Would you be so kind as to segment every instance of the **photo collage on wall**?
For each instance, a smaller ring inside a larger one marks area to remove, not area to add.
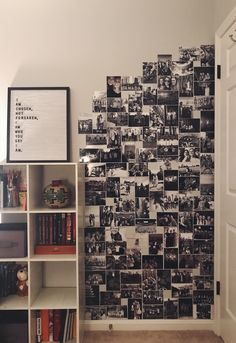
[[[106,76],[106,90],[95,92],[92,101],[92,112],[78,120],[78,132],[84,145],[80,145],[79,154],[79,161],[85,164],[85,245],[86,319],[97,320],[110,319],[212,319],[214,315],[214,130],[214,69],[215,57],[213,45],[203,45],[197,48],[180,48],[178,60],[174,60],[171,55],[158,55],[156,62],[143,62],[141,76]]]

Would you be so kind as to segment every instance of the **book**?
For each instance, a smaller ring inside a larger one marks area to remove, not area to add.
[[[68,328],[69,314],[70,312],[68,308],[66,311],[66,314],[64,327],[63,336],[62,343],[65,343],[67,339],[67,332]]]
[[[42,324],[40,311],[38,311],[40,310],[36,311],[36,341],[37,343],[41,343],[42,341]]]
[[[53,310],[49,310],[49,342],[53,342],[53,333],[54,327],[53,314]]]
[[[60,340],[60,336],[62,321],[62,311],[60,310],[53,310],[53,341],[58,341]]]
[[[43,310],[41,310],[41,315],[42,331],[42,340],[44,341],[48,341],[49,339],[49,311],[45,309]]]
[[[2,179],[0,182],[0,208],[3,208],[4,206],[4,185]]]

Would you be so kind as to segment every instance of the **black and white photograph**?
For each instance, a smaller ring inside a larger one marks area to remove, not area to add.
[[[194,319],[211,319],[213,318],[212,305],[204,304],[198,304],[193,306],[196,308],[193,315]]]
[[[194,213],[194,224],[197,225],[214,225],[214,212],[212,211],[198,211]]]
[[[194,95],[197,96],[206,96],[204,97],[214,96],[215,94],[215,85],[213,81],[206,81],[202,82],[194,82]]]
[[[128,299],[128,319],[142,319],[142,311],[143,313],[142,304],[142,300],[140,299]]]
[[[106,254],[105,253],[105,242],[88,242],[89,243],[85,243],[85,251],[86,255],[95,255],[97,256]]]
[[[121,196],[130,196],[135,197],[135,180],[136,179],[128,177],[130,178],[126,179],[128,178],[121,178],[120,192]]]
[[[85,312],[85,320],[103,320],[107,319],[107,312],[106,307],[98,306],[94,306],[92,307],[86,307]]]
[[[92,133],[96,134],[97,133],[106,133],[107,123],[107,118],[106,113],[94,113],[92,119],[92,123],[93,129]]]
[[[163,306],[151,305],[145,305],[147,306],[143,306],[143,319],[163,319]]]
[[[191,134],[185,133],[183,133],[179,135],[179,147],[182,148],[199,148],[200,140],[200,134],[198,133],[189,133]]]
[[[201,55],[202,50],[198,47],[194,47],[190,48],[180,47],[179,50],[180,61],[186,62],[191,61],[200,61]]]
[[[157,191],[158,195],[155,200],[156,200],[156,208],[157,212],[177,212],[178,210],[178,192],[176,191],[164,191],[164,193],[160,192],[158,192]]]
[[[200,119],[195,118],[193,119],[181,119],[179,122],[179,127],[180,133],[195,133],[200,132]]]
[[[169,91],[165,90],[158,92],[158,97],[157,101],[158,105],[174,105],[178,104],[179,95],[178,91],[174,91],[170,90]]]
[[[195,110],[204,111],[214,110],[214,96],[195,96],[194,99],[194,106]]]
[[[165,106],[163,105],[159,105],[155,106],[151,106],[149,107],[150,123],[149,122],[150,127],[161,127],[165,125]]]
[[[123,144],[122,149],[122,161],[125,162],[131,162],[136,160],[136,145],[128,142],[129,143]]]
[[[213,290],[214,288],[214,278],[211,276],[194,276],[193,281],[193,289],[196,290]]]
[[[183,283],[177,284],[179,283],[173,283],[172,286],[172,297],[177,298],[192,298],[193,292],[193,287],[192,283]]]
[[[201,66],[204,67],[214,67],[215,63],[215,49],[214,45],[201,45]]]
[[[178,247],[178,231],[177,227],[165,227],[164,230],[164,247],[167,248],[174,248]]]
[[[135,197],[148,197],[149,195],[149,178],[147,177],[138,177],[140,178],[136,178],[135,187]]]
[[[126,256],[122,255],[123,256],[112,256],[108,255],[107,257],[106,255],[106,269],[109,270],[116,270],[127,269],[127,260]]]
[[[214,132],[214,111],[201,111],[201,131],[204,132]]]
[[[113,256],[120,255],[125,255],[126,253],[126,248],[127,242],[117,241],[113,241],[115,242],[106,242],[106,255],[115,255]]]
[[[85,226],[88,227],[99,227],[100,225],[100,221],[99,206],[86,206],[85,209]]]
[[[136,218],[149,218],[149,211],[150,213],[149,206],[149,197],[144,198],[138,197],[140,198],[136,198],[136,202],[135,206],[136,210]]]
[[[113,98],[117,97],[121,97],[121,77],[119,76],[107,76],[107,97]]]
[[[106,163],[106,176],[109,177],[128,177],[127,163],[119,162],[112,162],[110,163]]]
[[[107,104],[107,96],[106,92],[102,91],[95,91],[92,100],[92,111],[95,112],[106,112]]]
[[[107,131],[107,147],[110,148],[117,148],[121,146],[121,128],[117,127],[115,128],[108,128]]]
[[[136,112],[133,112],[129,113],[129,126],[132,127],[140,127],[149,126],[149,113]]]
[[[214,67],[195,67],[194,70],[194,81],[203,82],[215,81],[214,80],[215,76],[215,72]]]
[[[195,268],[195,259],[193,255],[189,255],[183,254],[184,255],[179,255],[179,268],[184,269],[190,269]]]
[[[151,290],[149,291],[144,291],[143,294],[143,304],[145,305],[149,304],[162,305],[163,303],[163,291],[161,290],[155,291]]]
[[[136,219],[136,232],[141,233],[156,233],[156,219]]]
[[[158,75],[163,75],[163,76],[167,75],[171,75],[171,71],[172,55],[167,54],[163,55],[165,54],[161,55],[158,55]]]
[[[100,209],[100,225],[103,226],[111,226],[113,224],[114,218],[114,207],[112,206],[101,206]]]
[[[155,62],[143,62],[143,83],[156,83],[157,81],[157,63]]]
[[[158,91],[166,90],[171,91],[178,91],[179,89],[179,77],[176,75],[168,75],[164,76],[160,75],[159,77],[158,75]]]
[[[104,205],[106,204],[106,199],[105,201],[106,196],[105,192],[101,191],[90,191],[85,193],[85,206],[89,206]]]
[[[139,151],[138,161],[141,163],[144,162],[156,162],[157,160],[157,148],[140,148]]]
[[[214,174],[214,155],[212,154],[201,154],[200,160],[201,168],[201,174]]]
[[[178,311],[179,313],[178,306],[178,299],[170,298],[164,300],[164,319],[177,319],[178,317]]]
[[[214,244],[213,240],[195,240],[193,246],[193,253],[197,255],[214,254]]]
[[[163,234],[149,234],[149,255],[163,255]]]
[[[99,305],[99,286],[96,286],[86,285],[85,289],[86,299],[85,297],[85,302],[86,306],[97,305]]]
[[[194,304],[206,304],[210,305],[214,304],[214,291],[212,290],[195,290],[197,291],[193,291],[193,300]]]
[[[200,155],[199,148],[192,147],[190,148],[180,148],[179,151],[179,162],[180,162],[179,166],[181,169],[181,166],[191,166],[193,167],[200,166]]]
[[[111,112],[107,113],[107,126],[109,127],[124,126],[128,126],[128,113],[126,112]]]
[[[176,212],[166,212],[162,213],[158,212],[157,215],[157,226],[164,226],[173,227],[178,226],[178,213]]]
[[[85,243],[92,243],[101,242],[105,242],[105,228],[95,227],[91,228],[86,228],[85,231]]]
[[[200,191],[201,195],[214,195],[214,184],[212,183],[208,183],[204,184],[201,184],[201,186]]]
[[[178,105],[172,106],[174,105],[168,105],[166,106],[165,121],[165,125],[168,126],[178,126]]]
[[[107,145],[107,136],[104,134],[86,134],[86,147],[88,148],[92,146],[92,147],[96,147],[105,146]]]
[[[133,128],[123,128],[121,129],[122,133],[122,142],[135,142],[142,141],[143,137],[143,128],[135,127]]]
[[[127,112],[127,108],[123,105],[122,98],[118,97],[108,97],[107,100],[107,112]]]
[[[195,225],[194,228],[193,235],[193,239],[197,239],[196,240],[200,239],[205,240],[210,239],[214,239],[214,226],[207,226]]]
[[[214,132],[201,132],[201,153],[214,153],[215,137]]]
[[[100,293],[100,297],[101,305],[120,305],[121,303],[121,294],[120,292],[112,291],[101,291]]]
[[[126,271],[121,271],[121,284],[125,284],[129,285],[132,284],[139,285],[141,288],[142,276],[142,272],[139,270],[128,270]]]
[[[119,148],[110,148],[112,149],[107,148],[106,149],[102,149],[100,150],[101,158],[101,162],[121,162],[121,149]]]
[[[178,171],[174,170],[165,170],[164,173],[164,189],[167,191],[177,191],[178,189],[178,180],[179,182],[178,175]]]
[[[214,273],[214,256],[212,255],[196,255],[195,258],[195,268],[198,268],[200,272],[200,275],[213,275]]]
[[[125,233],[125,229],[124,229],[117,227],[112,227],[108,228],[108,226],[105,230],[105,241],[108,242],[121,241],[125,241],[126,239]]]
[[[171,290],[171,270],[165,269],[163,270],[157,270],[157,290]]]
[[[180,98],[179,105],[179,115],[180,119],[189,119],[193,118],[194,103],[193,98]]]
[[[179,177],[179,191],[184,192],[192,192],[193,196],[195,193],[193,192],[199,192],[200,190],[200,180],[199,176],[188,176],[184,177]]]
[[[150,162],[149,164],[148,162],[149,176],[149,190],[152,191],[163,191],[164,183],[164,172],[162,168],[159,164],[154,162]]]
[[[105,256],[86,256],[85,259],[85,266],[86,270],[93,270],[97,271],[101,270],[105,270],[106,266],[106,261]]]
[[[189,61],[184,62],[182,61],[172,61],[171,65],[171,69],[172,75],[184,76],[193,74],[193,61],[191,60]]]
[[[172,283],[175,284],[183,284],[181,283],[188,284],[192,284],[193,280],[193,274],[192,270],[183,270],[177,269],[172,271]]]
[[[123,76],[121,79],[121,90],[124,91],[141,91],[142,89],[142,77],[140,76],[134,76],[136,77],[130,76]]]
[[[135,213],[115,213],[114,216],[114,225],[117,226],[134,226],[135,224]]]
[[[107,309],[107,319],[115,320],[116,319],[120,320],[121,319],[127,319],[127,306],[108,306]]]
[[[127,299],[130,298],[142,298],[142,287],[141,289],[140,285],[132,285],[126,284],[128,285],[122,284],[121,287],[121,298]]]
[[[143,269],[142,274],[142,289],[145,290],[156,290],[157,281],[157,277],[156,270],[152,269]]]
[[[99,162],[100,162],[100,150],[98,149],[92,149],[86,148],[88,149],[80,149],[80,157],[79,161],[82,163]]]
[[[105,177],[106,175],[106,165],[103,163],[86,163],[85,166],[85,177]]]
[[[107,291],[119,291],[120,289],[120,271],[106,271],[106,285]]]
[[[85,192],[98,191],[105,191],[106,189],[106,178],[87,178],[89,179],[85,179]]]
[[[153,128],[145,127],[143,130],[143,147],[146,148],[151,148],[151,147],[155,148],[157,145],[157,129]]]
[[[128,96],[128,112],[136,113],[138,112],[141,114],[143,103],[143,93],[140,91],[132,91],[134,92],[129,92],[125,93],[126,97]],[[129,124],[129,126],[142,126],[144,125],[133,125]],[[136,119],[135,121],[136,123],[137,124],[139,123],[139,120]]]
[[[193,82],[193,74],[188,74],[190,75],[180,76],[179,79],[179,96],[182,97],[193,97],[193,87],[194,89]],[[197,95],[196,93],[195,95]]]
[[[189,255],[193,254],[193,234],[191,233],[183,233],[181,232],[179,236],[179,254],[182,255]]]
[[[87,271],[89,272],[85,272],[85,281],[86,285],[96,286],[97,285],[105,284],[105,271]]]
[[[214,210],[214,196],[210,195],[209,196],[205,196],[201,195],[202,196],[198,196],[194,197],[194,210],[201,211],[205,211]]]
[[[87,134],[92,133],[92,119],[85,119],[83,120],[78,120],[78,133],[81,134]]]
[[[179,194],[179,211],[182,212],[184,211],[187,212],[193,211],[194,203],[194,197],[190,195],[186,192]]]
[[[147,161],[146,163],[130,163],[128,164],[129,172],[128,170],[129,176],[148,176],[149,174],[148,165]]]
[[[192,318],[193,314],[193,303],[192,298],[182,299],[183,298],[179,299],[179,318],[184,319],[188,319]]]
[[[179,263],[178,262],[178,249],[176,248],[165,248],[164,251],[164,269],[174,269],[178,268]]]
[[[157,105],[157,88],[156,84],[152,85],[151,84],[147,85],[144,85],[143,88],[143,105]]]
[[[179,212],[179,228],[180,232],[185,233],[192,233],[193,229],[193,212]]]
[[[143,269],[163,269],[163,255],[142,255],[142,265]]]

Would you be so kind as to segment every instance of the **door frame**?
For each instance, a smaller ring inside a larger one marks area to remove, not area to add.
[[[236,22],[236,6],[228,15],[217,30],[215,34],[215,97],[215,181],[214,179],[215,185],[215,262],[215,280],[221,281],[220,258],[220,237],[221,215],[221,206],[220,191],[221,173],[220,161],[221,149],[221,134],[220,127],[221,105],[221,80],[217,78],[217,65],[221,65],[221,40],[225,33],[232,24],[232,23]],[[215,322],[214,331],[219,337],[221,334],[221,315],[220,296],[217,296],[215,292]]]

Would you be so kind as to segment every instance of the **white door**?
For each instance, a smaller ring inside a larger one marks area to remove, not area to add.
[[[228,17],[217,32],[216,39],[216,62],[221,65],[221,80],[217,80],[217,91],[216,98],[218,102],[216,120],[216,150],[217,164],[216,169],[218,172],[216,179],[216,192],[219,204],[216,215],[218,218],[220,244],[220,275],[221,285],[220,308],[220,334],[226,343],[236,343],[236,7]]]

